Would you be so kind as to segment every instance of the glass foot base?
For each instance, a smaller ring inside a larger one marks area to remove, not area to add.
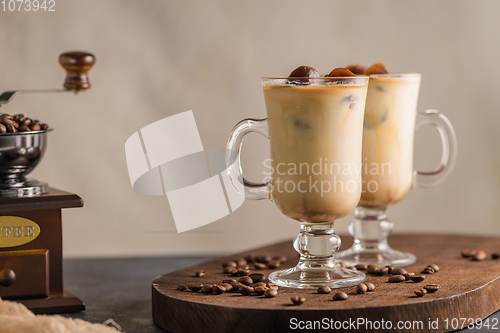
[[[351,247],[350,249],[336,253],[334,258],[338,261],[344,262],[348,266],[354,266],[358,264],[378,264],[382,266],[393,265],[391,266],[399,267],[408,266],[416,262],[416,256],[411,253],[397,251],[390,248],[385,250],[375,249],[367,249],[359,250]]]
[[[292,268],[284,270],[272,272],[268,277],[269,281],[279,286],[305,289],[308,288],[317,288],[322,285],[326,285],[332,288],[336,288],[352,286],[356,285],[364,281],[366,278],[365,274],[361,272],[339,267],[331,268],[307,268],[307,269],[296,266]]]

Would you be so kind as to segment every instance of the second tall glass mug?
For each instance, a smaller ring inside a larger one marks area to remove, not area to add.
[[[354,265],[359,263],[401,266],[409,265],[415,262],[415,255],[391,249],[386,240],[394,225],[386,218],[386,208],[404,198],[413,187],[430,187],[440,184],[453,168],[456,156],[456,138],[451,124],[447,118],[436,110],[428,110],[422,113],[416,112],[420,83],[420,74],[382,74],[370,76],[366,105],[363,138],[363,168],[362,172],[363,188],[361,199],[349,228],[350,233],[354,236],[354,245],[349,249],[336,254],[336,259],[344,262],[349,265]],[[442,142],[442,157],[439,166],[433,171],[426,172],[414,171],[413,162],[414,129],[424,125],[433,125],[438,129]]]
[[[363,123],[368,77],[326,78],[263,78],[262,82],[268,119],[245,119],[234,128],[228,143],[229,176],[234,188],[249,199],[271,199],[283,214],[300,222],[301,231],[294,239],[294,249],[301,254],[298,264],[292,268],[271,273],[268,278],[277,285],[300,288],[316,288],[320,285],[339,287],[356,285],[366,278],[362,272],[341,268],[336,264],[333,255],[340,247],[340,239],[333,229],[333,222],[349,214],[358,204],[361,193],[361,158]],[[271,157],[271,181],[263,184],[251,183],[243,178],[239,158],[243,137],[250,132],[257,132],[269,138]],[[237,153],[236,163],[230,154],[233,150]]]

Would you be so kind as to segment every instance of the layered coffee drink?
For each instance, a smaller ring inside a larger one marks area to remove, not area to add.
[[[363,137],[363,152],[362,191],[360,206],[369,207],[384,208],[397,202],[406,196],[413,185],[413,152],[416,111],[420,82],[420,74],[403,74],[399,75],[381,74],[370,75],[366,104]]]
[[[302,222],[313,223],[321,223],[334,221],[345,216],[355,208],[359,201],[361,190],[361,161],[362,127],[367,87],[366,78],[356,77],[350,72],[346,73],[339,69],[320,79],[306,69],[288,79],[263,79],[263,88],[267,112],[271,155],[270,167],[271,181],[270,196],[282,213],[291,218]],[[307,75],[307,79],[294,77]]]

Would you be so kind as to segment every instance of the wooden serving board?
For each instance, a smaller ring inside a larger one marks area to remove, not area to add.
[[[299,255],[293,250],[291,241],[285,242],[254,250],[214,259],[207,262],[157,277],[152,284],[153,320],[159,327],[171,332],[260,332],[279,332],[298,331],[302,328],[314,327],[314,321],[319,321],[319,330],[334,329],[336,322],[344,324],[344,332],[451,332],[462,324],[461,317],[470,320],[483,319],[500,309],[500,260],[492,260],[489,254],[500,250],[500,238],[472,236],[440,235],[396,235],[390,237],[389,242],[393,248],[417,254],[417,263],[404,269],[419,274],[424,267],[430,264],[437,264],[440,268],[439,272],[427,276],[424,282],[387,283],[388,276],[367,275],[367,282],[372,282],[377,290],[364,294],[355,294],[355,287],[339,288],[350,296],[346,301],[332,301],[332,294],[319,294],[314,290],[279,287],[279,297],[247,296],[229,292],[219,295],[206,294],[175,290],[177,285],[197,282],[214,284],[228,278],[222,271],[221,263],[243,257],[248,254],[259,255],[268,254],[272,256],[283,255],[289,259],[280,269],[295,266]],[[461,251],[465,248],[484,250],[489,256],[485,261],[474,261],[461,257]],[[431,283],[440,285],[440,291],[417,298],[413,291]],[[291,305],[290,296],[300,296],[306,297],[306,302],[298,306]],[[344,236],[343,250],[352,245],[352,237]],[[194,273],[202,268],[206,275],[200,278],[194,277]],[[373,322],[372,327],[361,323],[362,319]],[[401,321],[408,326],[402,329],[395,327]],[[386,324],[377,329],[375,325],[381,325],[382,318]],[[361,325],[355,326],[350,323],[359,321]],[[392,329],[388,330],[388,320],[392,325]],[[272,270],[258,271],[269,274]]]

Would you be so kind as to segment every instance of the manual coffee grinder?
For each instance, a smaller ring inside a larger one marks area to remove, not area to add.
[[[39,164],[47,146],[47,136],[52,128],[28,131],[0,133],[0,297],[4,299],[15,300],[25,305],[35,313],[53,313],[82,311],[86,307],[80,299],[63,289],[62,250],[62,208],[83,207],[83,200],[77,195],[52,188],[46,183],[25,177]],[[60,55],[59,62],[67,73],[63,89],[6,91],[0,97],[0,111],[8,112],[4,104],[8,103],[15,94],[28,93],[76,92],[90,88],[87,73],[95,61],[93,54],[83,52],[71,52]]]

